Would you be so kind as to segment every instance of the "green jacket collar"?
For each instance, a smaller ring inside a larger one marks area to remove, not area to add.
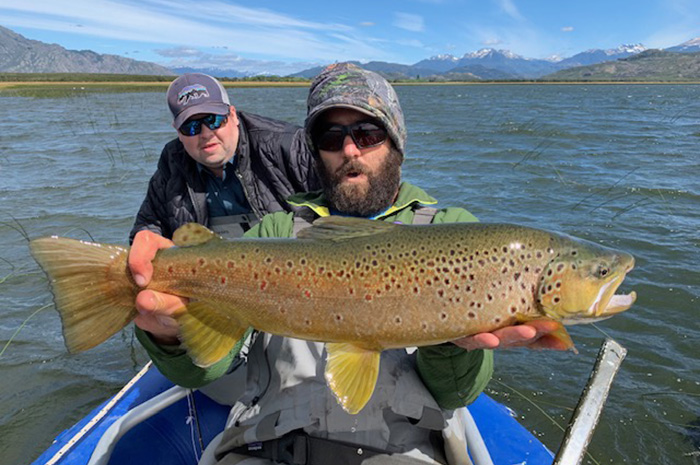
[[[418,187],[414,186],[407,182],[402,182],[399,188],[399,192],[396,200],[392,206],[372,219],[382,219],[414,205],[418,204],[429,205],[437,204],[437,200]],[[314,192],[294,194],[287,199],[288,203],[293,206],[298,207],[307,207],[321,217],[330,216],[328,204],[322,191],[314,191]]]

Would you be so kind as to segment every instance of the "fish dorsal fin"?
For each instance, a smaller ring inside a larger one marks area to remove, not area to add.
[[[320,217],[315,221],[311,227],[301,230],[298,234],[297,238],[308,239],[340,241],[360,237],[364,237],[389,232],[401,226],[399,225],[382,221],[360,218],[336,216]]]
[[[208,242],[212,240],[223,240],[223,238],[207,228],[197,223],[187,223],[177,229],[173,235],[173,241],[177,247],[188,247],[200,245]]]
[[[343,409],[351,414],[357,414],[366,404],[372,395],[377,381],[380,361],[380,352],[362,348],[349,343],[326,343],[327,359],[325,373],[326,381]]]

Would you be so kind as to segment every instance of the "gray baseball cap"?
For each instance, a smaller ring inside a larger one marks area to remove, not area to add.
[[[199,73],[186,73],[174,80],[170,85],[167,92],[167,102],[174,119],[173,126],[177,129],[189,118],[196,114],[209,114],[228,115],[230,103],[227,92],[220,82],[211,76]]]
[[[371,116],[379,120],[386,128],[395,148],[404,155],[406,139],[406,131],[403,113],[396,94],[390,83],[377,73],[362,68],[351,63],[337,63],[328,66],[315,78],[311,85],[307,102],[307,117],[305,123],[306,136],[309,147],[313,147],[312,132],[318,117],[327,110],[334,108],[349,108]]]

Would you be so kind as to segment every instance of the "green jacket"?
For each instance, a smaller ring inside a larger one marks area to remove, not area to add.
[[[493,373],[493,353],[487,350],[467,351],[449,343],[436,346],[422,347],[417,350],[417,365],[419,374],[435,399],[442,408],[454,409],[471,403],[485,388]],[[183,349],[177,346],[161,346],[154,343],[147,333],[137,328],[137,336],[160,371],[174,383],[187,387],[201,387],[226,373],[240,350],[240,343],[222,360],[206,369],[194,365]],[[436,200],[421,189],[405,182],[401,184],[396,202],[387,210],[374,219],[390,222],[412,224],[416,206],[437,204]],[[293,235],[294,213],[276,212],[265,216],[260,223],[246,233],[245,237],[289,237]],[[313,192],[294,195],[288,199],[290,204],[309,208],[318,216],[330,216],[323,193]],[[478,221],[470,212],[460,208],[439,209],[431,223],[468,222]]]

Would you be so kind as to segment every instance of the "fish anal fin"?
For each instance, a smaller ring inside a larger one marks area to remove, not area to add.
[[[181,340],[195,364],[201,367],[208,367],[222,359],[231,351],[247,330],[248,326],[217,311],[208,303],[200,301],[191,301],[188,305],[175,315],[179,326]]]
[[[401,226],[396,224],[360,218],[335,216],[322,217],[315,220],[310,228],[305,228],[298,233],[297,237],[301,239],[308,239],[338,241],[390,232]]]
[[[176,246],[181,247],[190,247],[200,245],[208,242],[212,240],[223,240],[220,236],[207,228],[197,223],[187,223],[178,228],[173,235],[173,241]]]
[[[326,343],[327,359],[325,373],[326,381],[343,409],[351,414],[356,414],[364,407],[371,397],[377,381],[380,362],[380,352],[359,347],[349,343]]]

